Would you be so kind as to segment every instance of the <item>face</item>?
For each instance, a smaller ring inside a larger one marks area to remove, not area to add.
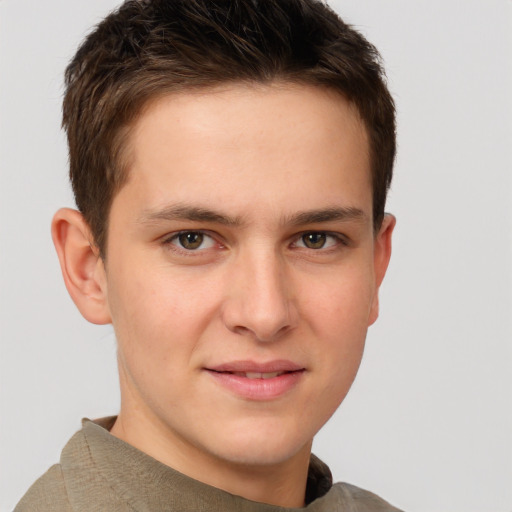
[[[366,131],[354,108],[336,94],[313,87],[276,84],[269,86],[234,85],[204,92],[172,95],[154,102],[138,120],[131,136],[131,162],[128,181],[114,199],[110,215],[104,290],[118,342],[122,403],[118,426],[130,442],[176,467],[190,459],[219,464],[255,466],[281,464],[309,451],[313,436],[335,411],[349,390],[361,360],[367,328],[377,316],[377,289],[387,264],[390,230],[385,224],[379,236],[373,236],[372,201]]]

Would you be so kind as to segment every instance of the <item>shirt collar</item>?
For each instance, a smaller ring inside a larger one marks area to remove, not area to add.
[[[116,417],[109,417],[94,421],[83,419],[83,429],[78,433],[73,445],[64,450],[61,462],[64,471],[76,471],[81,463],[76,458],[87,458],[87,465],[92,466],[96,486],[101,485],[108,489],[108,493],[114,493],[131,506],[135,511],[150,510],[166,510],[224,512],[228,510],[235,510],[239,512],[270,512],[299,511],[318,512],[330,509],[328,504],[331,500],[332,476],[327,466],[312,454],[310,463],[306,495],[306,508],[286,508],[255,502],[226,492],[193,479],[167,466],[109,433]],[[82,494],[90,491],[92,484],[88,487],[84,481],[82,485],[77,485],[70,491]]]

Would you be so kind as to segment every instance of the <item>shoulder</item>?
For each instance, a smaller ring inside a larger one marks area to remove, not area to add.
[[[32,485],[13,511],[15,512],[87,512],[105,510],[111,512],[124,512],[132,510],[126,501],[115,492],[103,476],[91,454],[91,448],[86,435],[87,425],[92,422],[84,421],[84,427],[72,436],[62,451],[59,464],[54,465]],[[100,452],[103,448],[101,444],[97,448]]]
[[[58,512],[71,512],[72,510],[67,494],[61,467],[59,463],[53,466],[34,483],[23,497],[14,510],[14,512]]]
[[[402,512],[401,510],[393,506],[375,494],[350,484],[344,483],[336,483],[333,487],[340,496],[342,503],[349,505],[348,509],[352,512]]]

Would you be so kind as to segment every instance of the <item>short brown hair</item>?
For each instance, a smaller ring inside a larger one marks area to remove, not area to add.
[[[327,87],[339,92],[357,107],[369,135],[373,200],[373,222],[376,230],[381,224],[395,156],[395,108],[385,82],[378,52],[364,37],[344,22],[324,3],[318,0],[128,0],[106,17],[84,41],[66,70],[65,81],[66,89],[63,108],[63,123],[68,135],[71,181],[77,205],[91,229],[94,241],[103,257],[105,252],[109,210],[114,196],[127,179],[125,143],[131,126],[144,105],[153,98],[175,91],[209,87],[228,82],[248,82],[269,83],[276,80]]]

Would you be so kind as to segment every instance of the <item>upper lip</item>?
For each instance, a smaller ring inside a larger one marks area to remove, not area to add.
[[[258,373],[291,372],[304,370],[305,368],[298,364],[288,360],[277,360],[265,362],[258,362],[247,360],[242,360],[238,361],[234,361],[207,367],[204,369],[217,372],[235,372],[239,373],[250,372]]]

